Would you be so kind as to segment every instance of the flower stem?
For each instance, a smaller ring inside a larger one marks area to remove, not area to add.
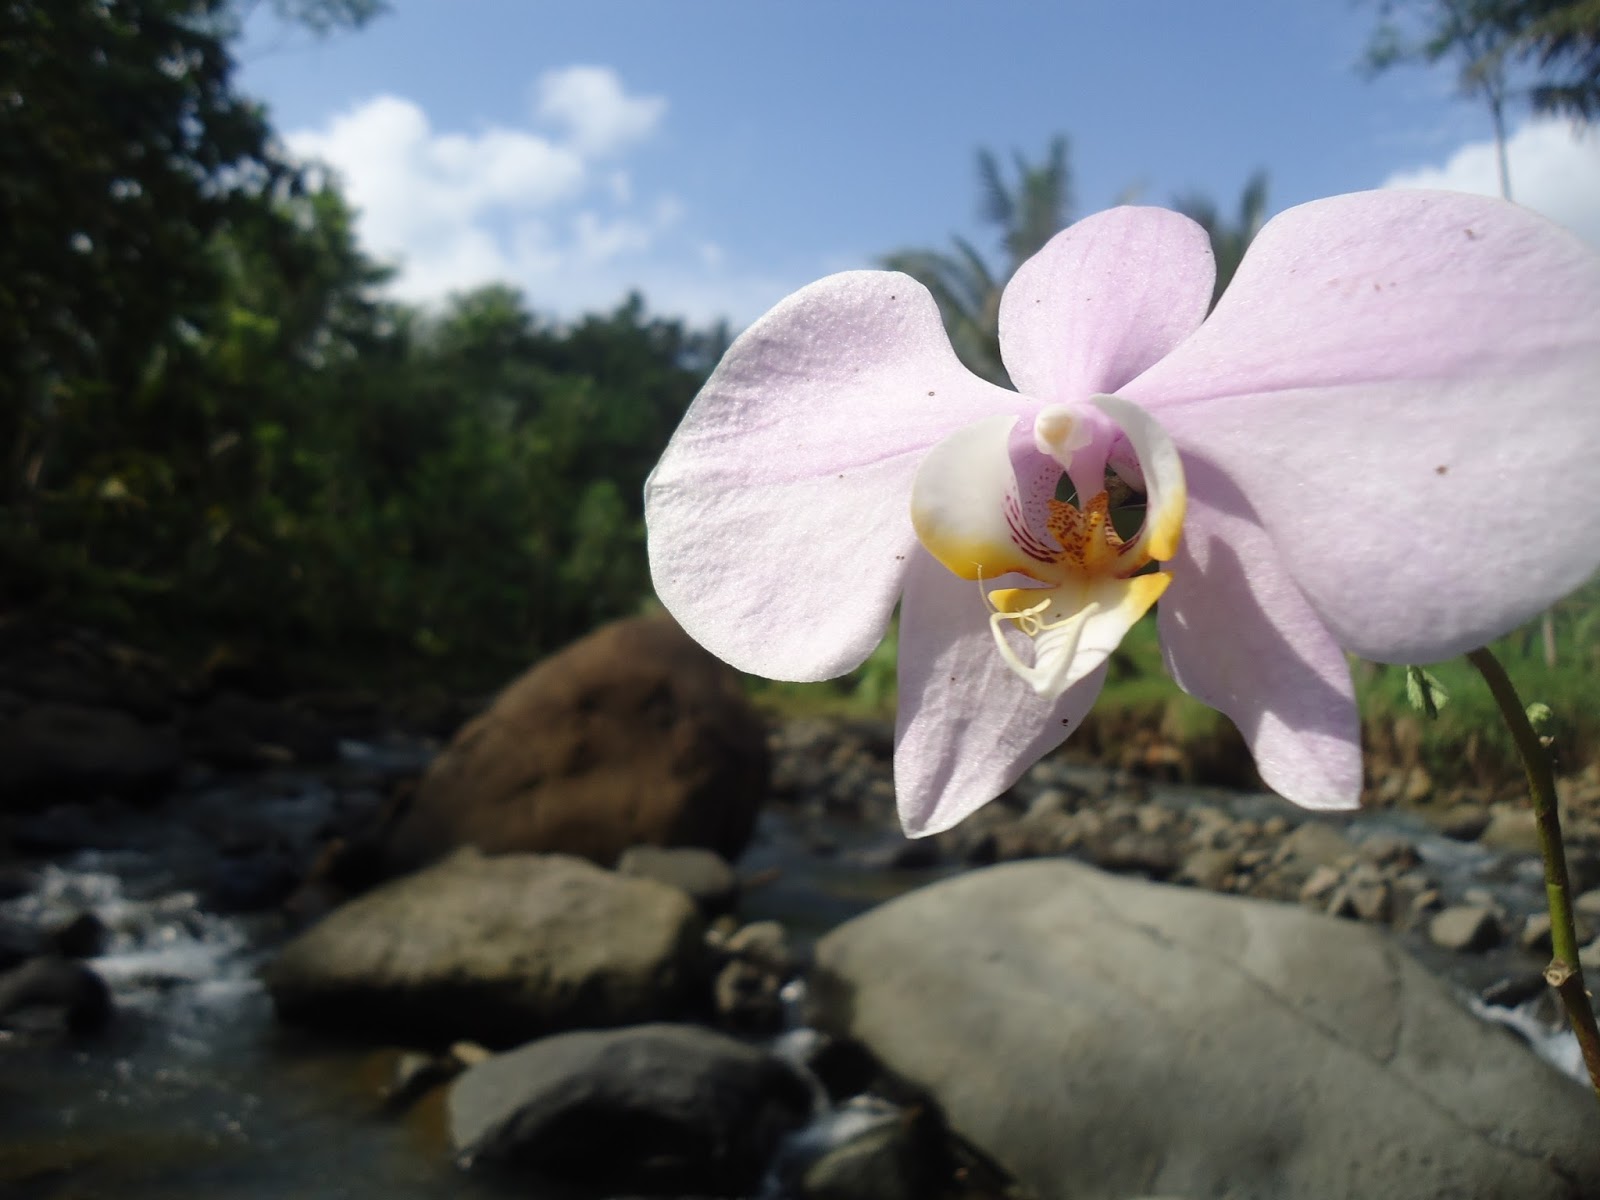
[[[1596,1096],[1600,1099],[1600,1034],[1584,983],[1571,905],[1571,891],[1560,824],[1556,792],[1550,759],[1502,665],[1486,647],[1468,653],[1467,658],[1485,680],[1512,735],[1524,765],[1537,824],[1550,917],[1553,957],[1544,974],[1548,983],[1558,992],[1578,1041]]]

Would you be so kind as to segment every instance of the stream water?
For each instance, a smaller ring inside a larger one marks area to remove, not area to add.
[[[449,1161],[438,1094],[399,1117],[382,1108],[396,1055],[324,1040],[278,1026],[255,972],[284,932],[277,915],[219,912],[277,862],[301,862],[328,829],[359,819],[377,806],[384,776],[414,770],[421,758],[416,748],[350,745],[342,768],[318,775],[286,773],[241,781],[196,778],[157,810],[56,811],[31,835],[42,851],[29,891],[0,905],[0,917],[55,927],[88,910],[108,927],[106,946],[91,964],[112,987],[118,1013],[105,1034],[80,1041],[0,1031],[0,1194],[20,1200],[299,1200],[487,1200],[512,1194],[456,1170]],[[777,809],[767,813],[741,867],[748,874],[775,868],[773,881],[746,897],[744,917],[780,919],[801,946],[845,919],[950,870],[886,871],[861,864],[885,832],[841,825],[827,829],[831,853],[815,854],[816,829]],[[1473,845],[1449,842],[1403,814],[1379,812],[1356,818],[1351,837],[1396,832],[1415,842],[1449,895],[1485,885],[1513,912],[1532,911],[1539,902],[1538,874]],[[1490,966],[1410,941],[1407,947],[1466,988],[1479,988]],[[1531,1015],[1497,1012],[1498,1019],[1523,1025],[1545,1053],[1575,1072],[1576,1046]],[[1206,793],[1205,801],[1267,812],[1278,811],[1275,798]],[[807,1136],[834,1137],[851,1119],[834,1113]],[[1176,804],[1195,799],[1194,790],[1156,789],[1154,800]]]

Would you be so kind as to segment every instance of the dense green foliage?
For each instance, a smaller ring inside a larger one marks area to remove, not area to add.
[[[221,645],[250,653],[338,659],[448,654],[464,662],[522,662],[647,596],[639,496],[644,478],[725,340],[647,315],[640,300],[564,329],[534,317],[520,294],[497,287],[458,297],[440,313],[421,314],[376,299],[384,275],[359,252],[348,210],[335,188],[275,159],[263,114],[232,92],[225,39],[238,14],[213,0],[13,0],[3,8],[0,67],[11,101],[0,106],[0,146],[9,158],[0,187],[0,470],[0,605],[32,604],[202,653]],[[376,6],[362,0],[302,1],[283,10],[314,25],[363,20]]]

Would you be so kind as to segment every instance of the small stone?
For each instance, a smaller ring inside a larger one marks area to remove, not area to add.
[[[716,976],[713,987],[714,1006],[720,1022],[731,1031],[748,1034],[767,1034],[777,1032],[783,1025],[783,1010],[778,977],[754,964],[736,959],[725,964]]]
[[[1491,848],[1513,853],[1536,854],[1540,851],[1536,821],[1532,810],[1502,804],[1492,805],[1490,821],[1477,839],[1481,844]]]
[[[795,971],[795,964],[789,945],[787,932],[778,921],[767,920],[754,922],[741,927],[726,943],[726,953],[785,979]]]
[[[1300,889],[1299,897],[1302,903],[1312,904],[1321,901],[1335,889],[1342,879],[1342,874],[1337,868],[1327,865],[1322,865],[1314,869]]]
[[[1481,952],[1498,944],[1502,937],[1499,922],[1489,909],[1472,905],[1461,905],[1444,909],[1433,917],[1429,925],[1429,937],[1441,948],[1459,952]]]
[[[1575,916],[1581,916],[1600,926],[1600,889],[1594,889],[1583,893],[1577,896],[1572,905]]]
[[[1287,818],[1279,814],[1271,817],[1262,823],[1261,832],[1264,836],[1271,838],[1280,838],[1289,832],[1290,826]]]
[[[1393,895],[1391,885],[1372,864],[1363,863],[1356,866],[1347,878],[1346,885],[1354,915],[1362,920],[1381,923],[1389,922],[1393,908]]]
[[[481,1045],[471,1041],[457,1041],[450,1046],[447,1052],[448,1056],[464,1067],[470,1067],[484,1061],[493,1056],[493,1052]]]
[[[1203,848],[1190,852],[1175,878],[1176,882],[1195,886],[1214,891],[1221,890],[1234,869],[1238,858],[1237,852],[1228,849]]]
[[[1439,824],[1440,833],[1452,839],[1462,841],[1476,841],[1488,826],[1491,818],[1488,809],[1481,805],[1468,803],[1454,805],[1441,816]]]
[[[1402,870],[1416,866],[1421,860],[1414,844],[1405,838],[1387,834],[1377,834],[1360,842],[1359,851],[1362,858],[1381,866],[1392,866]]]

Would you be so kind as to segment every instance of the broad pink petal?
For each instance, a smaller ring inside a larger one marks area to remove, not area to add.
[[[1594,465],[1600,439],[1600,257],[1567,232],[1518,207],[1496,200],[1445,193],[1391,191],[1338,197],[1289,210],[1263,229],[1214,314],[1197,334],[1120,393],[1151,410],[1186,456],[1210,459],[1247,496],[1291,575],[1342,646],[1366,657],[1389,661],[1430,662],[1474,647],[1517,625],[1584,581],[1600,562],[1600,505],[1594,501]]]
[[[1319,809],[1343,809],[1357,806],[1363,781],[1359,723],[1350,671],[1343,653],[1283,567],[1269,538],[1245,500],[1213,464],[1196,458],[1189,459],[1190,507],[1182,546],[1171,566],[1173,580],[1159,604],[1159,627],[1169,670],[1185,691],[1227,715],[1244,735],[1267,786],[1299,805]]]
[[[899,701],[896,732],[895,781],[901,822],[909,836],[925,836],[946,830],[1007,789],[1032,764],[1062,742],[1077,727],[1099,693],[1106,672],[1103,666],[1053,702],[1041,699],[1005,665],[991,637],[985,606],[977,584],[959,580],[919,547],[913,559],[901,608],[899,647]]]
[[[955,359],[930,293],[906,275],[865,271],[834,275],[791,295],[737,339],[690,408],[646,486],[645,505],[651,573],[660,599],[695,640],[737,668],[774,678],[806,681],[831,677],[857,666],[882,638],[915,543],[908,510],[912,479],[922,454],[949,431],[999,411],[1023,411],[1016,395],[975,378]]]
[[[1095,393],[1113,393],[1163,357],[1201,325],[1211,298],[1216,271],[1208,238],[1202,228],[1183,215],[1160,208],[1122,207],[1089,216],[1053,237],[1039,253],[1021,265],[1003,293],[999,316],[1002,357],[1017,390],[1043,402],[1082,403]]]

